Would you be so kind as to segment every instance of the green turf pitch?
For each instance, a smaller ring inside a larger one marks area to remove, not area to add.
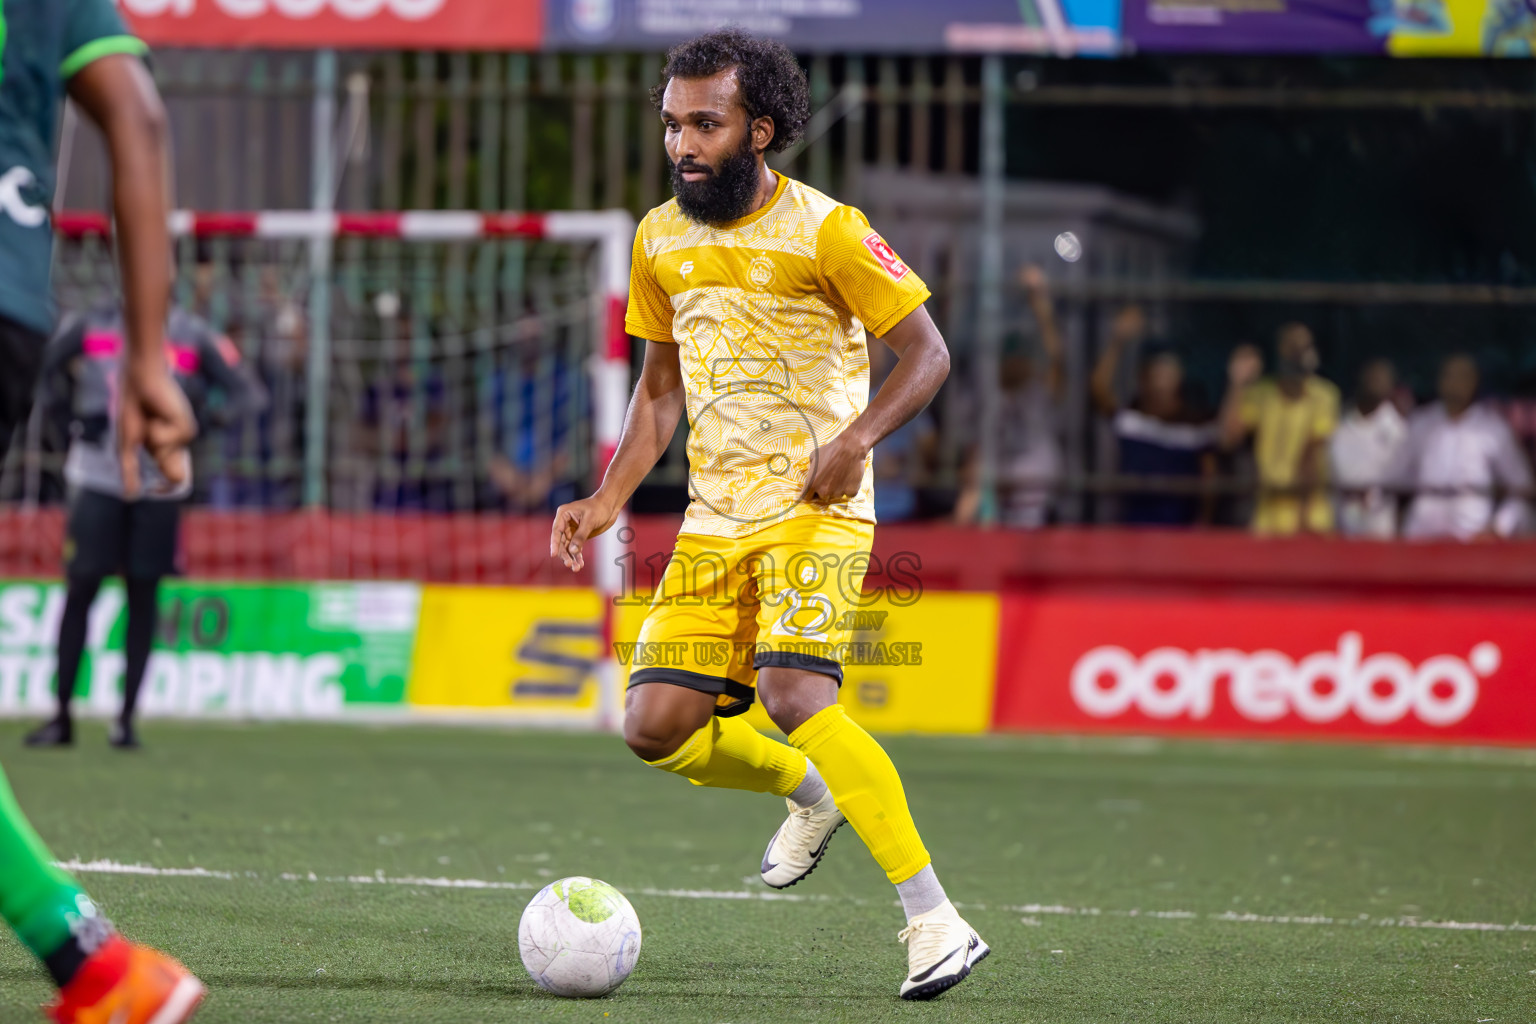
[[[947,1022],[1454,1021],[1526,1024],[1536,1019],[1536,931],[1508,926],[1536,920],[1536,756],[1531,753],[1014,739],[892,739],[889,743],[943,882],[995,951],[970,980],[934,1004],[903,1004],[895,997],[905,964],[893,892],[850,828],[838,834],[822,867],[787,900],[765,900],[756,865],[784,810],[772,797],[700,789],[640,765],[615,737],[415,728],[149,725],[141,754],[107,750],[101,728],[88,725],[76,751],[21,750],[19,726],[0,726],[0,751],[21,800],[60,858],[221,872],[229,877],[82,873],[85,884],[126,932],[179,953],[213,989],[200,1022],[405,1021],[761,1022],[942,1020]],[[646,930],[638,971],[615,996],[590,1003],[544,996],[524,975],[515,947],[519,915],[533,888],[568,873],[603,877],[629,894]],[[13,940],[0,940],[0,1021],[26,1021],[48,993],[37,969]],[[438,888],[411,878],[479,879],[502,888]],[[1449,922],[1500,928],[1422,927]]]

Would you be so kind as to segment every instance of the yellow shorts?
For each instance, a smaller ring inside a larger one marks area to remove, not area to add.
[[[717,716],[743,714],[754,702],[757,671],[765,666],[798,668],[829,675],[841,686],[844,662],[852,632],[848,614],[866,602],[861,589],[868,565],[875,524],[826,516],[805,516],[786,520],[739,539],[681,533],[632,651],[630,687],[661,681],[717,695]]]

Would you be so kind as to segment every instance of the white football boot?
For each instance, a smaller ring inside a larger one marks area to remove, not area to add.
[[[901,998],[909,1000],[932,999],[965,979],[973,967],[990,953],[989,947],[959,914],[951,902],[946,900],[941,906],[912,918],[897,938],[908,946],[909,973],[900,990]]]
[[[776,889],[783,889],[794,885],[812,872],[823,856],[833,835],[846,821],[829,791],[815,804],[803,808],[792,801],[786,801],[790,812],[789,817],[772,838],[762,859],[761,872],[764,883]]]

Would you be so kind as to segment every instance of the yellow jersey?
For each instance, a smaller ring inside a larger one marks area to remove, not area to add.
[[[867,459],[860,493],[844,503],[798,503],[817,446],[829,443],[867,408],[869,381],[866,329],[880,337],[929,298],[929,289],[855,210],[781,174],[773,198],[754,214],[715,228],[688,220],[674,199],[645,215],[635,240],[626,326],[631,336],[679,345],[689,423],[689,505],[682,533],[738,538],[793,517],[818,514],[874,522],[872,458]]]
[[[1254,383],[1241,395],[1241,415],[1243,424],[1254,431],[1254,455],[1261,487],[1279,489],[1281,493],[1261,493],[1255,508],[1253,530],[1263,535],[1290,535],[1305,529],[1315,532],[1329,532],[1334,528],[1332,503],[1321,487],[1304,495],[1283,493],[1298,484],[1304,456],[1309,446],[1325,444],[1338,426],[1341,396],[1336,386],[1316,376],[1307,378],[1301,395],[1294,399],[1287,397],[1274,380],[1266,379]],[[1314,480],[1321,486],[1326,480],[1327,451],[1320,447],[1315,454]]]

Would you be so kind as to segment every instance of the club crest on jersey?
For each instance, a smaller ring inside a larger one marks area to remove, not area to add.
[[[49,220],[47,207],[28,202],[23,193],[34,188],[37,183],[33,172],[25,166],[16,166],[0,175],[0,209],[16,223],[25,228],[39,228]]]
[[[910,269],[878,233],[872,233],[863,239],[863,243],[894,279],[900,281],[910,273]]]
[[[752,261],[749,271],[749,278],[755,286],[761,289],[767,289],[772,282],[774,277],[774,266],[771,260],[766,257],[760,256]]]

